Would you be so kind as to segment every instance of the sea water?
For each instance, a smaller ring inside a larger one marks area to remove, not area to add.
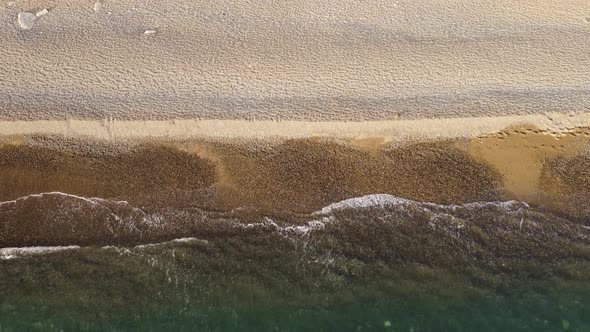
[[[146,211],[121,202],[56,193],[26,196],[0,205],[1,236],[0,263],[0,331],[118,331],[122,330],[227,331],[590,331],[590,228],[532,208],[521,202],[485,202],[460,205],[442,205],[413,201],[388,195],[370,195],[332,204],[310,214],[258,214],[254,211],[213,212],[191,208]],[[18,233],[17,214],[34,207],[52,210],[48,218],[34,221],[37,233]]]

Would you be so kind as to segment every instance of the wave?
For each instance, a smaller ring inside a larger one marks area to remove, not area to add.
[[[402,206],[409,205],[420,206],[426,208],[435,208],[447,210],[455,210],[463,208],[470,209],[484,208],[493,207],[505,210],[512,210],[525,208],[529,208],[528,204],[524,202],[511,200],[507,201],[477,202],[469,203],[458,205],[444,205],[427,202],[419,202],[387,194],[373,194],[360,197],[351,198],[335,203],[329,205],[312,214],[327,214],[332,213],[338,210],[347,209],[355,209],[371,207],[378,207],[382,208],[396,206]]]
[[[186,237],[184,238],[180,238],[169,241],[154,243],[150,243],[139,245],[137,245],[133,248],[140,249],[149,248],[162,246],[169,245],[182,244],[199,243],[203,243],[205,244],[209,242],[206,240],[196,238],[192,237]],[[102,247],[105,248],[109,248],[107,247]]]
[[[477,202],[458,205],[444,205],[427,202],[419,202],[387,194],[375,194],[352,198],[328,205],[312,213],[304,215],[280,214],[271,217],[249,211],[243,208],[225,212],[208,211],[195,208],[165,208],[151,209],[147,207],[138,208],[125,201],[117,201],[94,197],[88,198],[60,192],[50,192],[31,195],[0,203],[0,247],[54,246],[73,245],[81,246],[98,245],[152,246],[158,244],[173,242],[177,244],[186,241],[244,234],[271,232],[287,236],[305,237],[315,232],[324,231],[328,225],[345,219],[356,220],[393,216],[399,220],[409,220],[416,223],[424,221],[433,225],[439,223],[445,227],[460,227],[480,219],[498,223],[502,218],[515,221],[517,228],[522,228],[525,214],[540,213],[531,209],[525,202],[513,201]]]
[[[59,252],[69,250],[81,249],[79,246],[52,246],[44,247],[38,246],[40,247],[19,247],[21,248],[14,247],[4,248],[0,248],[0,260],[7,260],[11,259],[44,254]]]
[[[331,221],[329,218],[324,218],[321,220],[312,220],[302,225],[292,225],[282,226],[272,219],[267,217],[264,217],[263,221],[256,223],[251,223],[243,225],[239,224],[238,226],[246,229],[257,228],[270,229],[275,231],[284,235],[290,235],[305,236],[309,234],[313,231],[321,230],[325,229],[326,224]]]

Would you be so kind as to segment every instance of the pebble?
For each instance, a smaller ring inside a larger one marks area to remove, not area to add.
[[[95,12],[99,12],[102,7],[102,3],[99,1],[95,2],[95,3],[93,7],[93,9]]]
[[[40,11],[35,14],[37,16],[35,17],[40,17],[44,15],[48,14],[48,10],[46,9],[44,9]]]

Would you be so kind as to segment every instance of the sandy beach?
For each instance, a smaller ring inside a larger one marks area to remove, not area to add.
[[[159,200],[224,209],[240,206],[305,211],[357,195],[387,193],[413,199],[449,204],[492,199],[518,199],[587,221],[588,211],[578,207],[589,199],[586,171],[590,122],[590,4],[583,0],[563,1],[533,0],[478,3],[466,0],[442,1],[307,1],[254,3],[221,0],[212,2],[102,1],[4,0],[0,1],[0,153],[0,199],[13,199],[30,194],[55,191],[156,204]]]
[[[0,331],[483,331],[590,331],[590,0],[169,0],[0,0]]]
[[[88,120],[3,122],[0,150],[0,200],[11,200],[31,194],[56,191],[83,196],[124,200],[140,206],[194,206],[202,208],[228,210],[240,207],[250,207],[267,211],[309,212],[340,200],[368,194],[386,193],[419,201],[454,204],[482,201],[516,199],[587,223],[590,184],[588,180],[590,122],[587,114],[567,115],[553,114],[487,118],[433,119],[362,122],[323,122],[208,120],[144,121],[92,121]]]

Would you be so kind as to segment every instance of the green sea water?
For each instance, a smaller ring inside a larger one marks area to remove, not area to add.
[[[352,207],[330,211],[295,222],[287,217],[261,217],[257,222],[211,218],[182,239],[141,245],[131,244],[91,245],[43,254],[21,253],[10,256],[6,251],[0,263],[0,331],[416,331],[590,331],[590,231],[585,227],[526,207],[495,204],[451,207],[406,203],[389,206]]]

